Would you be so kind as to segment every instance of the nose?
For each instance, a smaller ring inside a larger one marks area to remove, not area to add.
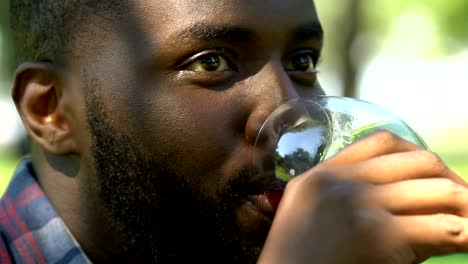
[[[296,87],[281,63],[268,63],[258,72],[249,79],[248,82],[250,94],[254,103],[249,116],[245,125],[245,136],[249,144],[254,145],[261,127],[271,113],[286,101],[300,97]]]

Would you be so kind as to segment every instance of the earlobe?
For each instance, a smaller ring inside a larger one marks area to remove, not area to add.
[[[32,139],[49,152],[59,155],[73,154],[77,153],[76,143],[71,130],[69,116],[63,105],[63,89],[62,85],[64,76],[50,65],[46,63],[24,63],[18,69],[16,73],[15,81],[12,92],[12,96],[25,127]]]

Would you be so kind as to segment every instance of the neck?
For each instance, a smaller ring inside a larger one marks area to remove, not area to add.
[[[92,261],[97,263],[104,262],[125,262],[131,258],[126,255],[125,245],[116,224],[114,224],[110,215],[99,200],[93,186],[98,186],[93,178],[81,168],[75,173],[71,173],[66,171],[58,170],[56,164],[48,163],[52,160],[43,156],[33,155],[33,162],[40,186],[44,191],[54,208],[84,252]],[[63,167],[72,161],[66,160],[70,157],[60,157],[54,156],[56,163],[59,159]]]

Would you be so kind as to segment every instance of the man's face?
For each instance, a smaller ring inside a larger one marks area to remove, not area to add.
[[[261,202],[264,197],[257,196],[273,187],[271,180],[259,177],[251,164],[254,140],[261,124],[274,109],[289,98],[314,96],[321,93],[314,71],[321,49],[321,30],[312,0],[283,1],[217,0],[193,1],[168,0],[164,1],[131,1],[129,15],[112,26],[115,30],[102,32],[86,59],[82,61],[89,92],[87,96],[87,117],[91,131],[90,164],[99,180],[97,189],[103,202],[128,240],[130,249],[143,255],[148,251],[151,258],[174,259],[180,254],[190,257],[224,255],[226,259],[219,262],[238,261],[254,261],[266,237],[272,218],[272,212]]]

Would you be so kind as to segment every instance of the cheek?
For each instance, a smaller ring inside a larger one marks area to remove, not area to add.
[[[180,173],[184,176],[189,176],[194,180],[200,181],[203,177],[203,182],[208,183],[219,182],[219,178],[227,172],[221,172],[222,166],[227,163],[241,143],[243,127],[243,115],[239,105],[231,104],[230,96],[222,93],[203,89],[180,89],[182,92],[163,92],[154,96],[150,103],[138,108],[137,118],[132,120],[140,120],[134,124],[134,134],[138,136],[141,146],[147,154],[166,159],[171,169]]]

